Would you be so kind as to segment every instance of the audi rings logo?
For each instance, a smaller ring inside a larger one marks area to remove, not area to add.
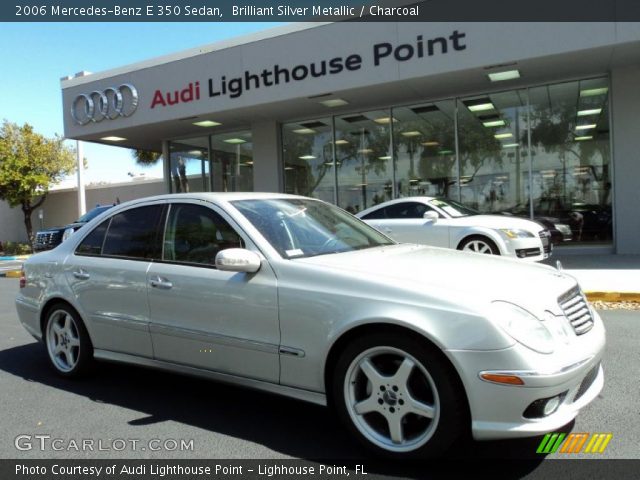
[[[117,87],[111,87],[107,88],[102,91],[92,91],[91,93],[78,95],[74,100],[71,106],[71,115],[76,124],[81,125],[85,125],[91,122],[97,123],[106,118],[112,120],[118,117],[127,117],[134,113],[137,108],[139,101],[137,89],[133,85],[125,83]]]

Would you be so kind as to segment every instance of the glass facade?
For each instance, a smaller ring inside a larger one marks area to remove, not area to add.
[[[285,191],[332,201],[353,214],[389,199],[417,195],[439,196],[457,200],[484,213],[496,213],[533,218],[549,227],[558,242],[611,242],[612,232],[608,78],[596,78],[548,85],[339,116],[283,125],[283,147]]]
[[[211,191],[253,191],[253,151],[250,131],[240,131],[193,138],[187,140],[173,141],[169,142],[169,166],[171,178],[171,193]]]

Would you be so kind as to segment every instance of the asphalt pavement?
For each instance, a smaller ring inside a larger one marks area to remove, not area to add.
[[[102,363],[91,377],[81,380],[62,379],[54,374],[49,366],[44,349],[19,324],[13,303],[18,286],[18,279],[0,278],[0,401],[1,409],[0,458],[72,458],[171,458],[250,459],[319,458],[356,459],[370,456],[343,429],[328,409],[287,398],[187,377],[134,367]],[[602,311],[608,334],[608,345],[604,363],[606,382],[602,393],[565,431],[614,434],[608,448],[598,458],[639,458],[640,423],[638,419],[640,363],[640,311]],[[529,439],[485,442],[463,441],[450,456],[463,459],[504,458],[536,458],[541,462],[548,461],[534,453],[542,437]],[[107,451],[79,452],[69,446],[84,439],[100,441]],[[187,450],[151,451],[150,446],[166,445],[171,447],[185,443]],[[48,449],[40,450],[36,435],[51,436]],[[121,451],[114,450],[116,438],[128,445]],[[52,450],[50,442],[53,438],[62,439],[57,445],[63,450]],[[24,450],[16,449],[16,437],[19,443]],[[561,458],[557,453],[546,458]]]

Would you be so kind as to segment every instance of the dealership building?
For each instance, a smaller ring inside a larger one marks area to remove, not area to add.
[[[271,191],[306,195],[332,202],[353,213],[389,199],[416,195],[445,196],[484,212],[526,216],[571,226],[565,247],[578,253],[640,254],[640,216],[637,211],[640,171],[640,23],[611,22],[581,23],[335,23],[292,25],[106,71],[61,80],[66,138],[161,152],[165,177],[156,190],[163,192],[204,191]]]

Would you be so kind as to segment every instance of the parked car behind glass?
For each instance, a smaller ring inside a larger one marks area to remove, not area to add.
[[[552,250],[549,231],[541,225],[530,220],[499,215],[484,215],[473,209],[452,200],[422,196],[404,198],[388,201],[358,213],[357,217],[399,242],[423,244],[478,253],[507,256],[528,260],[539,261],[549,257]]]
[[[573,277],[544,265],[425,246],[399,244],[335,206],[310,198],[278,194],[239,193],[233,194],[194,193],[153,197],[119,205],[86,225],[57,248],[26,260],[16,303],[20,321],[33,336],[43,341],[50,363],[58,374],[70,377],[88,372],[94,359],[109,360],[191,374],[332,406],[347,428],[369,448],[388,456],[438,455],[469,429],[477,440],[534,436],[562,428],[596,397],[603,387],[602,355],[605,342],[604,324],[590,306]]]

